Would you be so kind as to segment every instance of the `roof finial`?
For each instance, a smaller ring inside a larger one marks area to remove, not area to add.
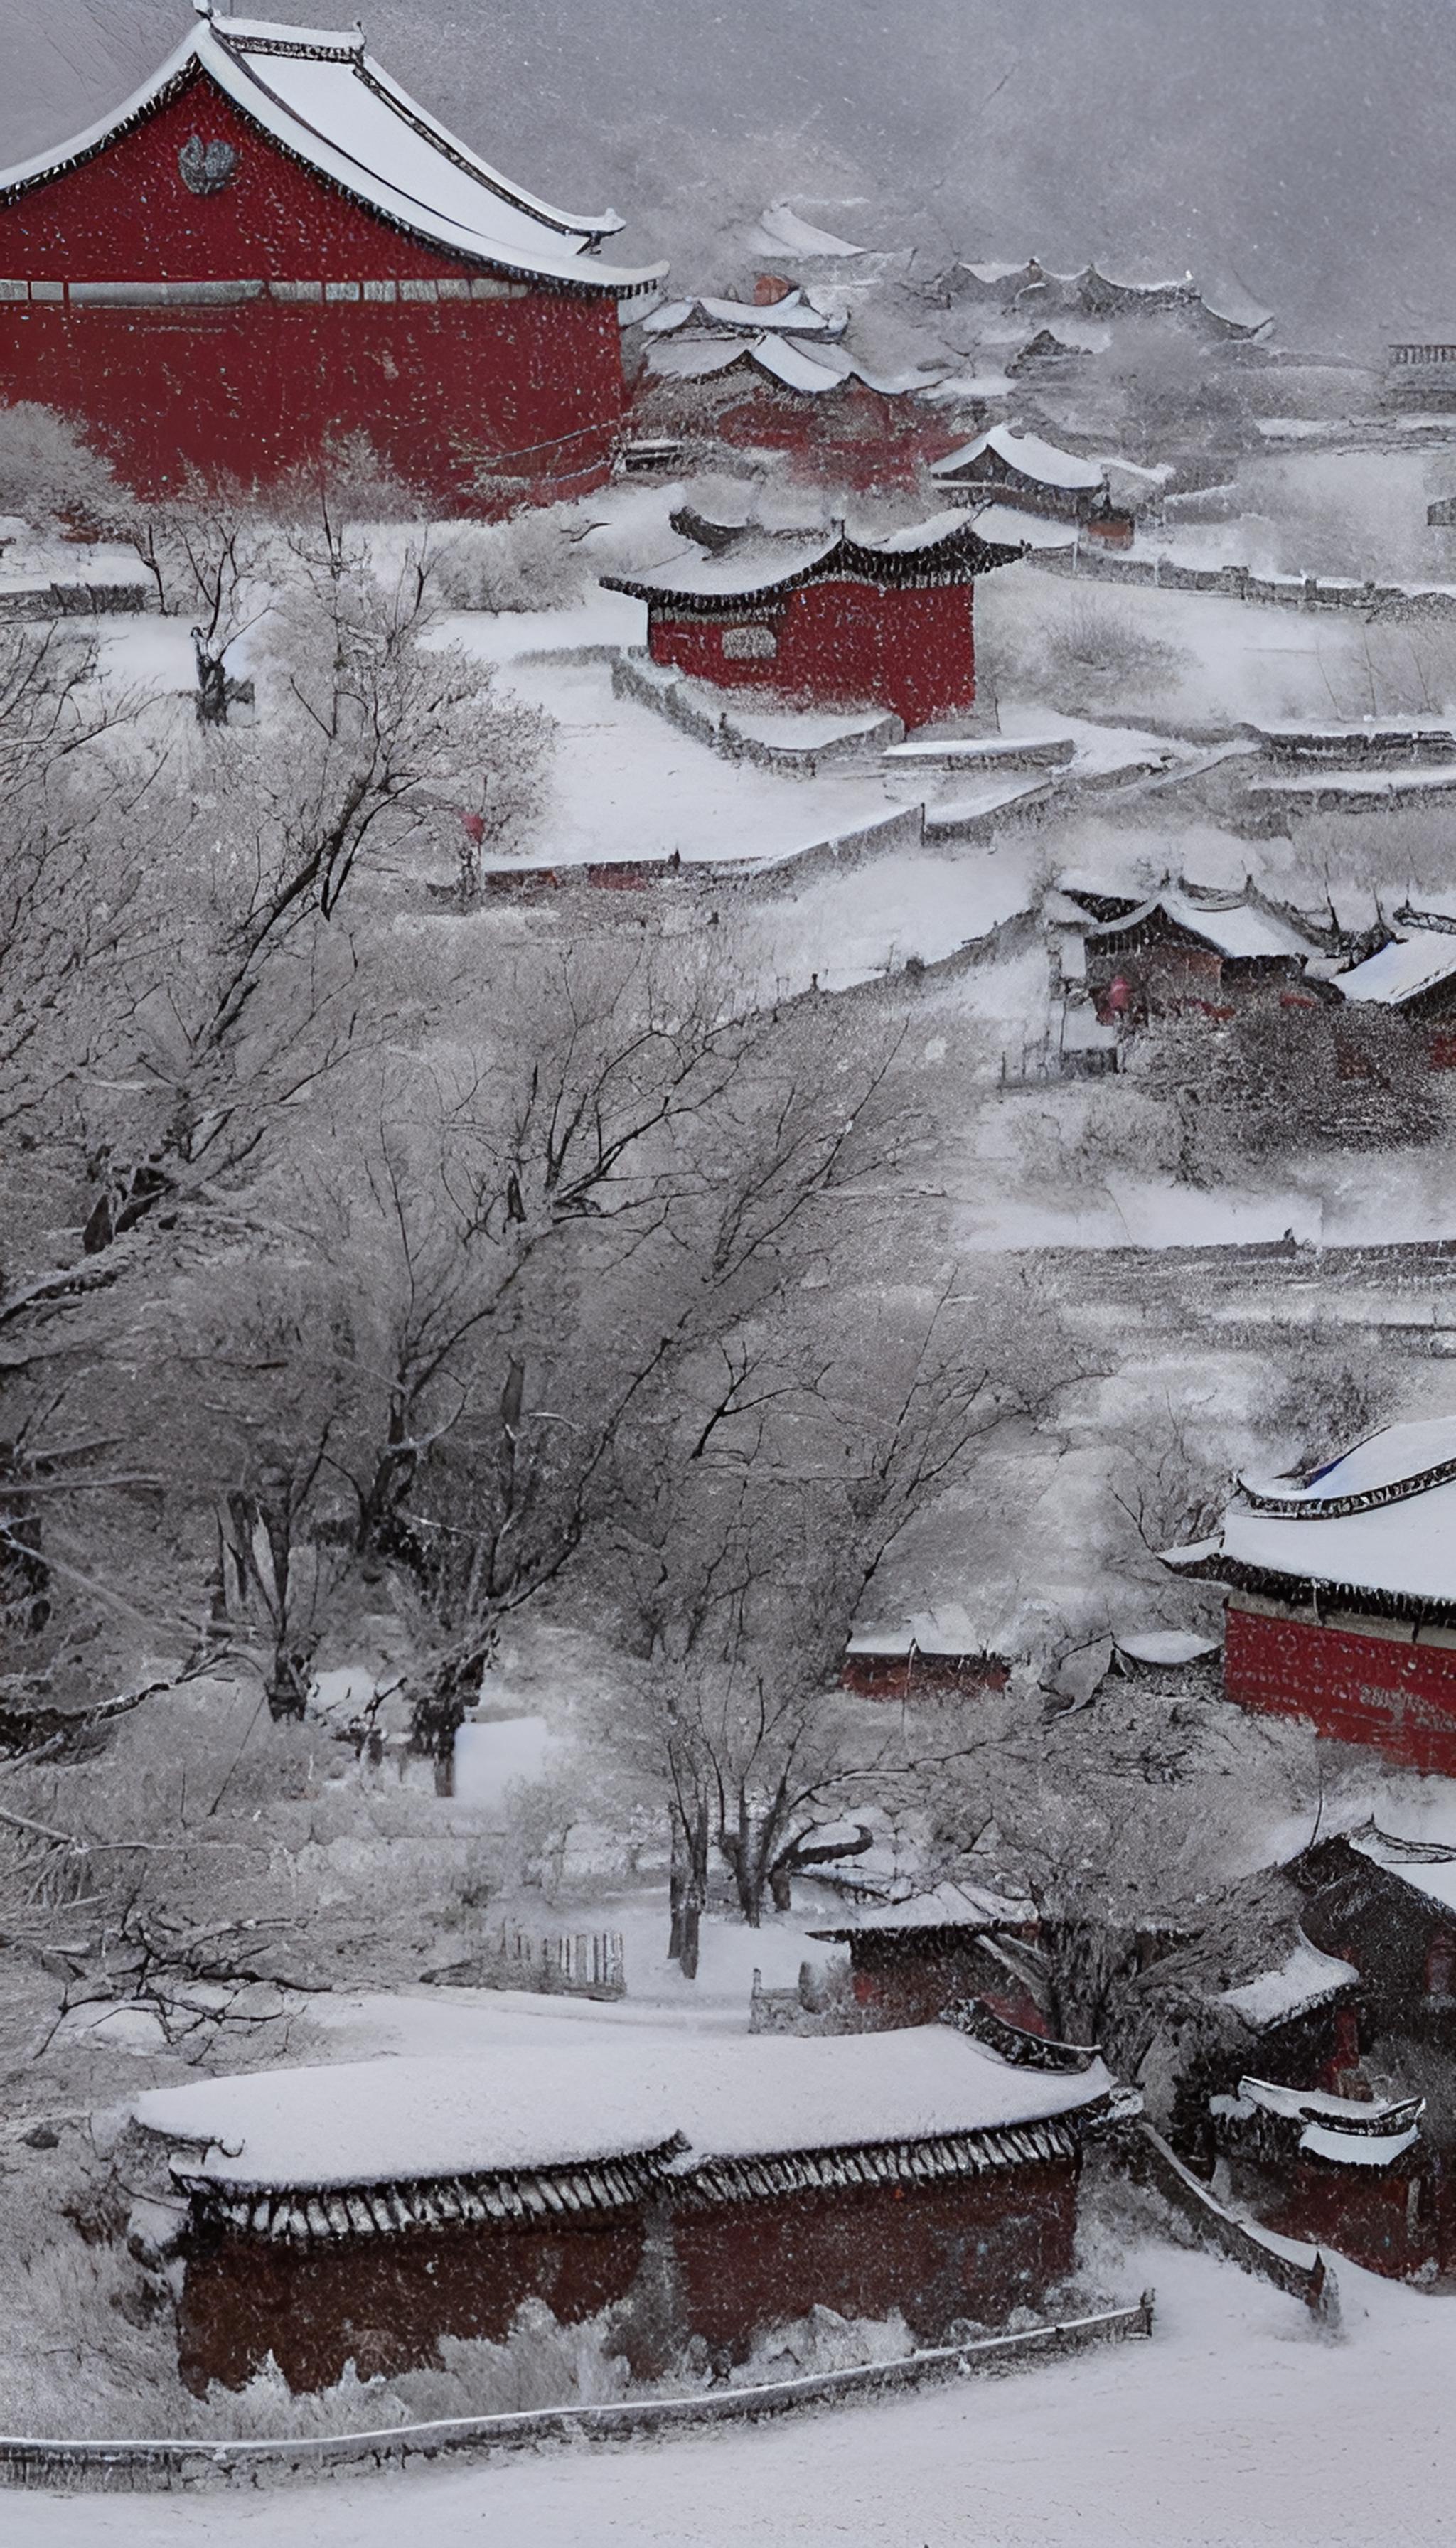
[[[210,24],[214,18],[214,0],[193,0],[193,4],[197,14]]]

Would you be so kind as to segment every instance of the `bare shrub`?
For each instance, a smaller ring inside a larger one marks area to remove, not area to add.
[[[522,511],[502,523],[462,525],[440,555],[436,571],[437,593],[448,607],[489,612],[517,612],[569,606],[581,598],[592,579],[592,565],[582,545],[586,528],[575,511],[563,505]]]
[[[1133,694],[1142,699],[1171,690],[1190,659],[1186,650],[1145,630],[1127,608],[1079,595],[1066,616],[1045,632],[1044,655],[1047,683],[1070,709],[1103,707]]]

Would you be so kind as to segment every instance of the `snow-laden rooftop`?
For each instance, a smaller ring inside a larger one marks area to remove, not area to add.
[[[1398,1008],[1456,975],[1456,933],[1412,929],[1405,931],[1374,956],[1345,972],[1331,976],[1335,986],[1347,1000]]]
[[[1119,1635],[1115,1641],[1119,1651],[1134,1660],[1153,1666],[1178,1667],[1218,1651],[1218,1641],[1190,1630],[1167,1628]]]
[[[1456,1464],[1456,1417],[1441,1416],[1386,1425],[1308,1476],[1244,1477],[1239,1482],[1252,1495],[1298,1508],[1317,1509],[1334,1500],[1386,1492],[1404,1487],[1411,1493],[1423,1492],[1416,1483],[1449,1463]]]
[[[1322,1953],[1301,1938],[1281,1966],[1222,1994],[1222,2000],[1252,2030],[1259,2033],[1287,2022],[1320,2005],[1360,1978],[1356,1966]]]
[[[1086,933],[1090,941],[1122,933],[1161,910],[1164,916],[1228,958],[1240,959],[1293,956],[1308,957],[1318,953],[1313,943],[1299,935],[1287,922],[1244,901],[1221,908],[1202,905],[1174,888],[1167,888],[1127,914],[1106,923],[1091,924]]]
[[[774,304],[744,304],[725,299],[702,297],[696,306],[710,324],[753,334],[765,330],[814,334],[838,333],[837,324],[809,304],[796,288]]]
[[[695,545],[682,548],[650,571],[630,579],[605,579],[613,589],[628,589],[635,592],[725,598],[748,595],[776,587],[827,558],[839,544],[839,531],[817,534],[749,536],[721,554],[705,552]]]
[[[1409,2110],[1409,2101],[1368,2103],[1345,2098],[1329,2092],[1292,2087],[1247,2075],[1238,2082],[1238,2097],[1248,2104],[1288,2120],[1314,2120],[1360,2130],[1388,2114],[1393,2115]]]
[[[950,2028],[932,2027],[885,2035],[551,2046],[459,2059],[395,2059],[262,2072],[142,2093],[133,2110],[138,2124],[198,2152],[179,2163],[185,2175],[235,2188],[337,2187],[538,2170],[656,2150],[682,2134],[692,2160],[863,2146],[1013,2127],[1074,2111],[1103,2097],[1113,2084],[1101,2062],[1075,2077],[1021,2070]]]
[[[1443,1908],[1456,1912],[1456,1854],[1443,1854],[1437,1849],[1427,1856],[1413,1854],[1410,1844],[1403,1845],[1377,1830],[1349,1834],[1350,1847]]]
[[[1299,2138],[1302,2152],[1338,2164],[1378,2168],[1390,2165],[1416,2143],[1419,2138],[1418,2127],[1413,2126],[1399,2134],[1391,2136],[1369,2136],[1352,2134],[1311,2122]]]
[[[893,1625],[857,1631],[848,1642],[848,1653],[902,1657],[915,1651],[928,1656],[952,1657],[976,1656],[984,1652],[984,1638],[976,1629],[965,1606],[956,1602],[945,1602],[935,1609],[919,1612]]]
[[[1442,1604],[1456,1603],[1456,1483],[1445,1483],[1417,1500],[1336,1518],[1289,1518],[1234,1507],[1226,1517],[1221,1540],[1225,1557],[1258,1572]]]
[[[1076,544],[1076,526],[1020,510],[1012,505],[992,504],[978,509],[972,517],[979,536],[993,544],[1035,550],[1064,550]]]
[[[752,345],[752,358],[759,367],[782,385],[800,394],[821,395],[841,386],[846,375],[839,367],[826,364],[812,357],[795,342],[763,334]]]
[[[521,274],[614,291],[638,289],[666,271],[662,265],[622,270],[600,264],[585,252],[622,226],[614,213],[586,216],[563,213],[503,177],[410,98],[367,53],[359,31],[328,32],[219,17],[203,19],[146,83],[111,115],[64,144],[0,174],[0,197],[47,179],[95,152],[138,119],[195,63],[241,112],[304,164],[390,224],[448,253]]]
[[[864,248],[810,223],[797,214],[788,203],[780,201],[766,208],[759,218],[757,227],[773,245],[783,248],[794,256],[840,258],[859,257],[866,252]]]
[[[931,475],[942,480],[954,479],[989,451],[1026,479],[1040,485],[1065,491],[1095,491],[1103,484],[1103,472],[1096,462],[1067,453],[1032,433],[1019,434],[1008,424],[998,424],[932,466]]]
[[[903,1933],[951,1928],[983,1931],[1005,1926],[1022,1927],[1036,1916],[1029,1901],[1006,1899],[983,1888],[948,1880],[930,1891],[866,1908],[836,1929],[824,1928],[812,1933],[819,1936],[841,1938],[867,1933]]]

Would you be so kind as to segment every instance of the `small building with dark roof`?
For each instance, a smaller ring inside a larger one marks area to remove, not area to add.
[[[1006,1686],[1011,1669],[1006,1659],[988,1651],[961,1605],[953,1602],[936,1611],[919,1613],[893,1626],[871,1626],[856,1631],[848,1641],[841,1677],[842,1686],[871,1698],[902,1700],[999,1691]]]
[[[1291,990],[1320,949],[1281,915],[1247,894],[1196,897],[1183,887],[1165,885],[1154,895],[1107,919],[1091,919],[1081,934],[1085,955],[1083,979],[1099,1020],[1139,1024],[1150,1018],[1201,1010],[1216,1017],[1229,1015],[1237,1002],[1254,994]]]
[[[848,1948],[856,2022],[876,2031],[932,2025],[957,2003],[976,1999],[1022,2033],[1041,2036],[1047,2032],[1042,2004],[1044,1977],[1036,1945],[1037,1915],[1031,1903],[1006,1900],[970,1884],[948,1880],[930,1891],[866,1907],[837,1926],[818,1929],[813,1935]]]
[[[664,2368],[693,2335],[722,2363],[747,2354],[759,2333],[824,2306],[850,2317],[902,2315],[919,2340],[939,2341],[958,2322],[995,2320],[1040,2298],[1072,2268],[1081,2138],[1110,2113],[1114,2082],[1098,2059],[1069,2076],[1020,2067],[947,2026],[895,2035],[575,2045],[449,2060],[400,2059],[272,2072],[144,2093],[133,2109],[138,2125],[172,2144],[171,2174],[191,2206],[178,2319],[181,2373],[191,2387],[240,2386],[272,2355],[296,2392],[333,2384],[351,2359],[362,2373],[399,2371],[434,2360],[443,2335],[505,2338],[522,2301],[541,2299],[564,2324],[612,2309],[620,2343],[644,2368]]]
[[[931,476],[946,493],[961,490],[1065,521],[1083,522],[1104,507],[1106,474],[1099,462],[1063,451],[1033,433],[1018,433],[1009,424],[996,425],[932,465]]]
[[[884,536],[858,538],[841,524],[823,532],[779,535],[739,529],[709,552],[694,544],[645,576],[604,578],[603,584],[646,602],[651,660],[721,687],[748,688],[796,707],[878,707],[913,727],[965,712],[975,701],[973,594],[976,578],[1019,558],[1021,547],[985,541],[966,512],[957,509]]]

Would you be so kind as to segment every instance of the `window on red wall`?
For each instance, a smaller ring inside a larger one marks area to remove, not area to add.
[[[761,623],[725,627],[722,633],[721,650],[723,657],[730,660],[767,660],[777,656],[777,640],[774,630]]]

